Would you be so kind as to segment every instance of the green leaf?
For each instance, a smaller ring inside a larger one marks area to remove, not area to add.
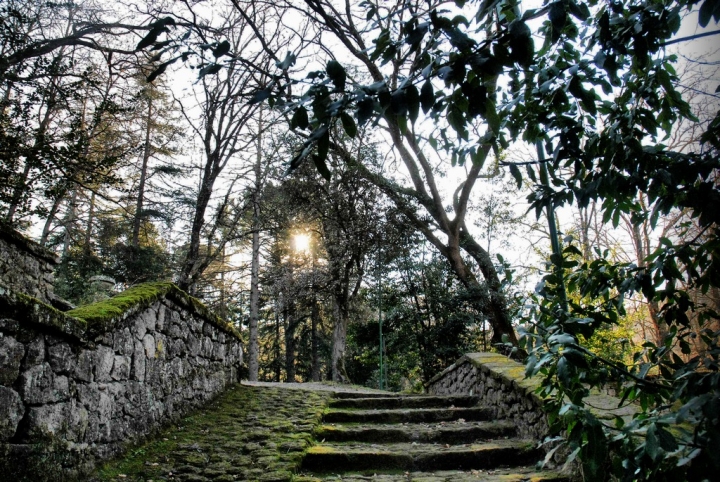
[[[347,135],[352,138],[355,138],[357,134],[357,127],[354,121],[350,115],[345,112],[341,112],[340,117],[343,127]]]
[[[326,164],[327,155],[328,155],[330,141],[329,140],[329,130],[325,125],[313,133],[312,137],[318,135],[316,154],[312,157],[315,165],[319,172],[326,180],[330,180],[331,174]]]
[[[256,104],[262,102],[270,97],[273,88],[269,87],[256,92],[249,101],[249,104]]]
[[[493,133],[497,135],[500,133],[501,120],[497,112],[496,108],[495,103],[488,99],[485,104],[486,109],[485,114],[485,118],[489,126]]]
[[[163,63],[157,68],[147,76],[146,80],[148,83],[152,83],[158,76],[165,72],[166,69],[168,65],[168,63]]]
[[[520,171],[516,164],[511,164],[509,165],[510,171],[516,182],[517,186],[518,189],[522,187],[522,176]]]
[[[406,93],[405,89],[399,89],[392,94],[390,104],[392,112],[398,116],[402,116],[406,115],[408,109]]]
[[[716,0],[705,0],[700,9],[698,15],[698,20],[700,27],[705,28],[708,24],[712,16],[716,6]]]
[[[308,128],[309,122],[307,109],[303,106],[300,106],[294,113],[290,124],[290,128],[293,129],[297,128],[304,129]]]
[[[158,37],[162,30],[154,27],[154,28],[150,30],[146,36],[142,39],[140,41],[135,47],[135,51],[140,51],[146,48],[155,43]]]
[[[212,52],[214,57],[217,58],[221,57],[229,53],[230,49],[230,43],[226,40],[225,40],[219,44]]]
[[[359,125],[363,125],[373,116],[374,112],[374,104],[372,98],[367,97],[357,103],[357,108],[356,115]]]
[[[334,60],[330,60],[327,65],[326,70],[328,76],[332,81],[336,89],[336,91],[340,92],[344,91],[345,87],[346,79],[346,74],[345,70],[340,63]]]
[[[198,78],[201,78],[207,75],[212,75],[220,71],[222,67],[220,64],[213,63],[206,66],[202,68],[199,72]],[[265,89],[268,90],[268,94],[263,100],[269,96],[270,89]]]
[[[428,79],[423,85],[421,89],[420,96],[420,101],[423,112],[427,114],[432,108],[435,102],[434,97],[434,92],[432,84]]]
[[[408,111],[408,116],[413,125],[418,118],[420,106],[420,101],[418,89],[413,85],[409,85],[406,89],[406,100]]]
[[[294,65],[296,58],[296,56],[289,52],[287,52],[285,59],[281,62],[276,62],[277,69],[284,70],[282,71],[287,70],[290,66]]]
[[[653,460],[657,460],[661,457],[663,453],[657,433],[658,426],[654,423],[649,426],[646,434],[645,449],[646,454]]]

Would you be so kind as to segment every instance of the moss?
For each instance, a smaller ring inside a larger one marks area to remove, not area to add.
[[[114,323],[127,316],[148,307],[163,296],[167,294],[173,285],[169,283],[148,283],[132,287],[106,300],[76,308],[66,313],[87,322],[89,328],[99,331],[104,331],[111,327]]]
[[[87,324],[90,334],[97,335],[109,330],[119,321],[143,310],[164,297],[171,299],[220,329],[242,341],[240,333],[231,325],[219,318],[197,299],[189,295],[172,283],[168,282],[153,282],[135,286],[106,300],[83,306],[67,312],[68,315],[84,320]]]

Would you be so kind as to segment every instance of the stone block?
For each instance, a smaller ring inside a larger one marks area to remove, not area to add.
[[[146,334],[142,340],[143,347],[145,352],[146,358],[150,359],[154,359],[156,351],[155,341],[152,335]]]
[[[55,376],[52,369],[48,363],[43,363],[25,370],[21,375],[20,392],[25,403],[32,404],[36,404],[53,403],[69,399],[69,382],[67,376]]]
[[[76,364],[74,368],[74,378],[79,381],[84,382],[92,382],[92,372],[95,356],[93,351],[85,349],[82,349],[78,355]]]
[[[100,382],[107,382],[111,380],[111,375],[113,367],[115,355],[113,349],[108,346],[103,345],[99,345],[95,352],[95,381]]]
[[[77,384],[77,393],[78,401],[83,405],[89,408],[94,411],[100,402],[100,391],[96,383],[91,383],[87,384]]]
[[[138,340],[142,341],[147,331],[147,325],[143,317],[144,316],[137,316],[134,321],[133,330],[134,337]]]
[[[131,333],[129,328],[124,328],[124,329],[115,333],[113,337],[113,349],[117,354],[129,356],[133,355],[134,345],[134,341]]]
[[[113,368],[111,374],[111,379],[120,381],[121,380],[128,380],[130,373],[131,358],[127,356],[119,355],[114,356]]]
[[[167,312],[167,308],[164,304],[160,303],[157,311],[157,315],[155,329],[156,331],[160,332],[164,331],[166,324]]]
[[[45,435],[56,435],[66,437],[70,422],[70,414],[73,407],[71,403],[67,402],[65,403],[47,404],[35,407],[28,408],[27,424],[24,437],[28,440]]]
[[[201,346],[201,341],[193,334],[191,334],[187,337],[186,342],[188,349],[189,355],[195,357],[200,354]]]
[[[38,336],[34,337],[27,346],[25,359],[24,362],[24,366],[27,367],[40,364],[45,361],[45,343],[43,334]]]
[[[0,385],[5,385],[10,386],[16,381],[19,375],[22,360],[25,354],[25,346],[12,337],[6,336],[0,338]]]
[[[139,341],[135,341],[135,346],[133,354],[132,363],[131,373],[132,379],[142,382],[145,380],[145,374],[146,356],[144,348],[143,343]]]
[[[168,340],[164,334],[160,333],[155,333],[154,337],[155,339],[155,359],[165,360],[167,358]]]
[[[50,365],[56,373],[68,373],[72,372],[74,367],[76,364],[76,357],[69,345],[64,342],[62,342],[48,347],[48,357]]]
[[[22,402],[20,395],[11,388],[0,386],[0,442],[6,442],[15,435],[19,423],[22,419],[25,412],[25,408]]]

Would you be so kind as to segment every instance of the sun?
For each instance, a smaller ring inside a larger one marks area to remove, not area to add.
[[[310,236],[307,234],[296,234],[293,238],[294,250],[297,252],[301,252],[306,253],[310,251]]]

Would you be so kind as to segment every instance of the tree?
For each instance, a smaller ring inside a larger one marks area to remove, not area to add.
[[[211,226],[206,226],[206,216],[216,183],[228,164],[253,145],[256,138],[245,130],[253,124],[259,105],[248,103],[254,88],[267,82],[263,75],[246,68],[245,63],[262,66],[269,61],[262,51],[253,50],[251,30],[243,15],[226,11],[221,24],[217,29],[218,38],[228,38],[214,43],[223,45],[223,52],[213,51],[215,60],[231,50],[243,54],[233,58],[214,76],[202,75],[198,82],[199,107],[202,113],[198,123],[192,117],[192,111],[183,102],[182,111],[202,146],[203,154],[203,164],[200,169],[200,178],[189,230],[189,241],[180,272],[177,286],[194,293],[198,281],[204,270],[219,254],[230,238],[236,237],[235,222],[221,217],[229,214],[227,203],[230,199],[231,189],[227,193],[222,204],[214,211],[220,215]],[[230,227],[217,240],[213,237],[221,232],[217,229],[222,223]],[[201,240],[203,236],[212,241],[206,244],[205,252],[201,252]],[[241,210],[232,215],[236,220],[241,214]],[[254,21],[262,20],[259,15]]]
[[[702,337],[708,349],[688,363],[672,355],[673,338],[689,324],[689,311],[703,321],[718,318],[712,307],[693,304],[687,289],[710,290],[719,284],[717,232],[720,196],[715,176],[720,146],[720,113],[706,128],[701,138],[704,147],[682,152],[670,150],[661,141],[681,118],[696,122],[689,106],[678,91],[673,57],[664,48],[679,29],[682,17],[698,4],[700,26],[720,20],[720,6],[716,0],[612,2],[553,1],[523,13],[515,1],[455,2],[460,12],[440,11],[440,4],[400,3],[387,5],[368,1],[341,14],[330,2],[306,0],[304,12],[341,44],[369,75],[359,76],[336,61],[330,61],[301,99],[293,99],[293,127],[309,128],[308,140],[291,165],[295,166],[315,152],[314,162],[323,173],[333,125],[339,121],[350,136],[357,130],[351,113],[361,125],[371,120],[385,126],[414,184],[406,191],[376,175],[376,181],[412,218],[414,209],[402,203],[404,195],[426,209],[437,225],[425,225],[426,236],[452,262],[459,277],[464,279],[458,252],[461,246],[485,269],[487,261],[463,235],[463,208],[489,150],[497,154],[514,140],[528,143],[537,150],[537,160],[520,164],[504,163],[520,184],[523,166],[535,186],[529,199],[536,213],[547,212],[553,247],[553,267],[538,292],[537,311],[522,343],[530,352],[526,367],[529,375],[541,373],[553,421],[563,414],[572,453],[580,455],[587,478],[599,477],[610,440],[619,458],[615,466],[618,476],[653,479],[661,472],[678,474],[692,460],[687,477],[695,478],[718,470],[712,447],[720,432],[715,414],[718,401],[719,332],[706,329]],[[554,208],[573,203],[583,209],[596,200],[603,219],[617,225],[624,214],[636,225],[647,219],[654,226],[659,216],[675,209],[688,209],[699,226],[699,235],[676,242],[668,239],[639,266],[598,259],[582,264],[568,258],[582,253],[573,245],[562,249],[555,227]],[[638,365],[626,368],[600,358],[579,344],[578,336],[587,336],[624,313],[623,300],[635,293],[658,303],[669,334],[662,346],[651,344],[636,359]],[[623,397],[640,400],[646,412],[614,437],[582,404],[587,383],[600,384],[611,374],[629,383]],[[448,219],[433,189],[434,177],[415,130],[421,108],[437,128],[429,140],[456,163],[472,160],[465,183],[456,192],[455,219]],[[665,427],[673,421],[690,421],[695,428],[693,435],[671,434]],[[600,304],[571,303],[566,294],[566,285]],[[496,332],[508,331],[507,315],[494,315]],[[653,366],[660,370],[661,380],[647,380],[646,375]],[[447,245],[434,239],[433,227],[448,236]],[[664,457],[677,449],[682,455],[678,465]],[[678,402],[682,409],[667,414],[661,408]],[[638,448],[632,437],[638,432],[646,435]],[[679,336],[680,349],[690,349],[684,334]],[[494,275],[484,273],[492,294]],[[536,51],[534,34],[543,39],[543,45]],[[648,200],[646,207],[637,202],[638,192]],[[501,73],[508,86],[497,82]]]

